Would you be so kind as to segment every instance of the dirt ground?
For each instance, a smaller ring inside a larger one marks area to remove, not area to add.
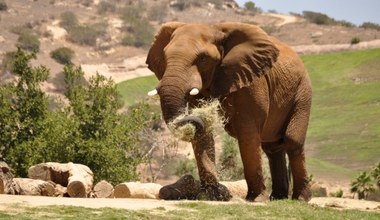
[[[53,197],[31,196],[7,195],[0,195],[0,210],[6,210],[13,205],[18,205],[30,207],[50,206],[52,205],[73,206],[91,208],[112,208],[134,210],[149,209],[164,208],[167,210],[171,210],[176,209],[176,204],[184,202],[195,202],[193,201],[170,201],[147,199],[112,199],[98,198],[94,199],[88,198],[73,198]],[[317,197],[319,198],[314,198],[308,203],[323,207],[327,207],[341,209],[356,209],[364,211],[371,211],[380,212],[380,202],[365,201],[345,198]],[[239,199],[234,199],[228,203],[247,203],[246,201]],[[212,204],[227,204],[224,202],[206,202]],[[254,205],[265,205],[265,203],[257,202],[250,204]]]

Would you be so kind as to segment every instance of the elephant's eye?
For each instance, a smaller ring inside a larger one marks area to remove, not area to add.
[[[207,54],[200,54],[197,60],[198,65],[199,64],[203,64],[207,62],[206,61],[208,60],[208,58]]]

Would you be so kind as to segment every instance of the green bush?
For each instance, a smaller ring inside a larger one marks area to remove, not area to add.
[[[59,63],[64,65],[68,64],[72,64],[72,61],[71,61],[74,56],[75,52],[69,48],[65,47],[61,47],[56,49],[52,51],[51,50],[50,57],[52,58],[58,62]]]
[[[303,11],[303,15],[305,19],[312,23],[314,23],[320,25],[329,25],[334,24],[335,20],[329,17],[325,14],[320,13],[316,12],[308,11]]]
[[[372,22],[365,22],[359,27],[367,29],[372,29],[380,31],[380,25]]]
[[[244,8],[248,11],[253,13],[257,13],[263,11],[260,8],[256,7],[255,3],[251,1],[247,1],[244,5]]]
[[[85,25],[78,25],[68,30],[68,37],[71,42],[82,45],[95,46],[96,44],[97,38],[101,36],[103,33],[96,30],[93,26]]]
[[[157,21],[162,24],[167,16],[168,8],[167,9],[167,4],[161,4],[154,6],[149,9],[148,14],[148,19],[152,21]]]
[[[125,27],[125,31],[127,32],[125,36],[122,40],[122,45],[140,47],[146,48],[150,46],[154,36],[154,29],[148,20],[148,19],[143,16],[142,12],[143,9],[141,5],[135,6],[128,6],[123,9],[121,13],[121,18],[123,19]]]
[[[19,175],[25,176],[27,170],[32,163],[36,161],[41,161],[41,152],[36,151],[41,146],[39,137],[44,129],[44,121],[47,117],[48,113],[48,105],[47,96],[41,90],[39,84],[47,80],[49,74],[49,70],[42,66],[36,67],[30,67],[28,63],[31,59],[36,57],[35,53],[27,54],[19,48],[15,53],[12,65],[12,72],[20,77],[14,82],[0,86],[0,151],[1,159],[7,162],[16,172]]]
[[[75,13],[74,13],[70,11],[65,11],[67,12],[63,12],[60,16],[61,21],[60,22],[60,26],[64,28],[68,31],[73,28],[74,28],[79,25],[79,21]]]
[[[92,46],[96,45],[96,42],[99,37],[105,34],[106,30],[107,27],[105,23],[98,23],[91,25],[84,25],[80,24],[76,16],[73,12],[69,11],[67,11],[61,14],[61,20],[60,25],[64,28],[65,28],[68,33],[68,37],[70,41],[77,44],[84,45]]]
[[[351,43],[352,45],[360,43],[361,41],[359,37],[356,36],[351,39]]]
[[[28,169],[32,165],[43,162],[52,161],[65,163],[70,162],[85,164],[94,172],[94,182],[105,179],[115,184],[126,181],[135,180],[139,177],[135,167],[144,161],[144,153],[140,147],[140,137],[142,130],[150,128],[152,123],[150,119],[149,106],[145,105],[140,105],[125,113],[118,113],[123,104],[112,80],[99,75],[92,77],[87,83],[84,79],[84,74],[80,67],[65,66],[63,73],[65,77],[66,89],[65,95],[69,101],[69,106],[49,111],[47,96],[40,90],[40,84],[46,80],[49,72],[45,67],[31,67],[28,62],[35,57],[35,53],[27,54],[20,49],[15,53],[12,71],[20,77],[14,82],[0,86],[0,159],[6,161],[15,171],[17,176],[25,177]]]
[[[22,32],[20,35],[16,44],[16,46],[20,48],[25,50],[30,51],[38,52],[40,48],[40,42],[38,36],[35,35],[29,32]]]
[[[355,180],[351,182],[351,189],[350,189],[352,193],[357,193],[358,195],[358,199],[367,199],[369,193],[374,191],[371,176],[368,172],[364,171],[359,174]]]
[[[243,170],[243,166],[239,152],[238,147],[237,141],[233,138],[229,136],[225,135],[223,138],[222,147],[222,152],[220,156],[219,161],[218,168],[220,176],[221,179],[227,181],[239,180],[244,178]]]
[[[192,176],[197,177],[198,176],[196,162],[194,159],[189,159],[185,158],[187,159],[182,159],[178,161],[178,163],[176,167],[175,174],[180,177],[181,177],[187,174],[191,174]]]
[[[100,14],[105,14],[111,12],[111,13],[116,12],[116,8],[117,9],[114,3],[109,2],[105,1],[101,1],[98,5],[97,8],[97,12]]]
[[[338,191],[330,193],[331,198],[332,197],[341,198],[343,197],[343,191],[344,190],[340,189]]]
[[[4,71],[11,71],[12,73],[14,60],[15,58],[16,52],[12,51],[13,52],[6,52],[3,58],[2,63],[1,69]]]

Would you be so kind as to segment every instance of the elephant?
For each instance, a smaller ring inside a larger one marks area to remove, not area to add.
[[[155,37],[147,55],[146,63],[159,81],[155,89],[149,92],[149,95],[159,95],[164,122],[169,123],[180,114],[184,112],[187,106],[194,107],[198,106],[201,100],[216,99],[220,101],[220,112],[227,120],[223,128],[229,135],[237,139],[244,169],[244,175],[248,188],[246,200],[253,201],[265,191],[261,155],[263,151],[268,158],[272,184],[271,200],[286,199],[289,193],[289,178],[286,162],[287,155],[293,181],[292,199],[308,201],[312,198],[305,162],[304,144],[310,115],[312,92],[310,79],[301,59],[289,46],[277,39],[268,35],[256,25],[230,22],[213,24],[199,24],[175,22],[169,22],[162,25]],[[218,182],[215,164],[215,143],[212,134],[202,133],[191,141],[198,169],[202,189],[206,190],[210,200],[228,200],[225,190]],[[195,124],[197,128],[202,126],[201,120],[190,116],[189,122]]]

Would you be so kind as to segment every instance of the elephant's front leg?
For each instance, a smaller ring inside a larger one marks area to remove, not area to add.
[[[197,199],[202,199],[222,201],[226,201],[230,200],[231,196],[228,189],[223,185],[218,182],[217,178],[217,174],[215,164],[215,151],[214,140],[212,134],[204,134],[198,136],[192,143],[195,156],[196,160],[201,183],[201,191]]]
[[[262,170],[261,159],[261,143],[260,139],[258,135],[252,135],[252,133],[245,133],[241,132],[243,133],[239,138],[239,146],[244,168],[244,175],[247,183],[248,189],[246,200],[253,201],[260,195],[265,191],[264,179]]]

